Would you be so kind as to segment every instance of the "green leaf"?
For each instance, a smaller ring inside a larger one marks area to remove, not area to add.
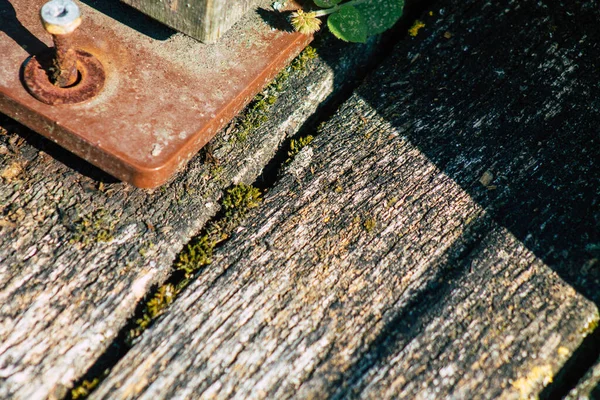
[[[330,15],[328,19],[328,27],[333,34],[340,39],[351,42],[357,42],[362,43],[366,42],[367,36],[367,26],[363,17],[359,11],[353,6],[342,6],[338,11]]]
[[[314,0],[315,5],[321,8],[330,8],[340,3],[343,0]]]
[[[366,28],[369,35],[373,35],[381,33],[392,27],[402,15],[404,4],[404,0],[370,0],[355,6],[362,16],[366,24]]]

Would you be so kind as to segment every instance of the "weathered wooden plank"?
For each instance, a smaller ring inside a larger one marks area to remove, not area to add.
[[[159,1],[153,0],[120,0],[126,3],[167,25],[204,42],[213,43],[257,3],[261,0],[188,0],[184,1],[174,0]],[[269,2],[263,1],[266,6]]]
[[[595,128],[598,88],[593,73],[598,42],[584,33],[597,15],[592,2],[570,3],[568,13],[560,2],[446,0],[425,22],[429,27],[412,43],[400,44],[389,61],[326,123],[315,140],[300,152],[258,210],[232,240],[218,250],[213,262],[119,363],[91,398],[349,398],[528,398],[541,392],[598,321],[598,309],[587,297],[598,302],[596,269],[587,245],[597,239],[597,173],[593,166],[598,157]],[[592,13],[578,24],[564,16],[583,9]],[[558,27],[548,33],[549,20]],[[572,179],[582,173],[587,179]]]
[[[3,118],[0,139],[0,337],[0,399],[62,398],[69,386],[88,369],[114,339],[150,286],[163,281],[170,272],[175,255],[217,210],[222,189],[234,183],[253,181],[287,136],[295,133],[317,108],[357,75],[375,48],[374,44],[351,47],[332,41],[321,43],[334,58],[312,60],[298,71],[292,70],[278,101],[267,114],[267,122],[242,134],[238,128],[228,130],[215,138],[213,159],[200,155],[169,184],[154,191],[144,191],[117,182],[59,148]],[[246,140],[238,140],[235,136],[247,136]]]
[[[508,233],[500,229],[487,232],[490,223],[481,211],[457,185],[408,145],[399,150],[398,142],[389,143],[387,130],[372,138],[388,143],[375,149],[389,155],[377,160],[361,158],[373,148],[362,147],[355,156],[349,151],[341,154],[345,161],[332,155],[341,151],[336,143],[329,152],[314,156],[315,176],[298,187],[293,176],[285,178],[285,184],[270,195],[263,210],[247,224],[246,231],[223,249],[213,264],[165,318],[122,360],[93,398],[251,397],[266,398],[321,398],[338,393],[362,362],[371,363],[394,344],[408,348],[401,358],[406,375],[395,373],[394,385],[412,385],[407,397],[425,395],[423,383],[431,384],[441,370],[440,387],[457,384],[454,390],[466,396],[488,392],[491,398],[518,391],[508,383],[511,378],[526,390],[538,389],[563,360],[556,352],[571,352],[581,339],[577,332],[596,311]],[[373,187],[371,171],[376,168],[384,189]],[[379,219],[372,231],[364,224],[373,216]],[[314,146],[324,146],[334,138],[327,134]],[[477,378],[457,383],[457,377],[471,373]],[[372,397],[380,398],[385,391],[377,387]],[[352,143],[358,145],[364,131],[359,131]],[[339,195],[329,179],[345,190]],[[532,370],[542,374],[526,379]]]

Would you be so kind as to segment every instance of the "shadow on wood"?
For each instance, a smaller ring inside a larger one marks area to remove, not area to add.
[[[501,225],[508,229],[570,285],[600,307],[600,177],[597,163],[600,158],[598,123],[600,119],[600,88],[597,84],[597,61],[600,57],[598,19],[600,14],[591,1],[563,3],[554,1],[544,3],[505,1],[492,4],[483,10],[479,7],[459,21],[447,20],[443,15],[454,14],[455,2],[443,1],[424,21],[426,28],[414,39],[399,45],[389,62],[398,65],[393,74],[385,70],[371,78],[370,83],[358,90],[358,94],[398,129],[410,126],[404,136],[466,191]],[[597,347],[595,352],[582,355],[593,360],[599,356]],[[471,18],[476,29],[466,28],[463,22]],[[553,391],[551,387],[542,394],[547,397]],[[385,91],[371,90],[382,86]]]

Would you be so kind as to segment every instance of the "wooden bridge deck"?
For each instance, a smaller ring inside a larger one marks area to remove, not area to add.
[[[58,399],[90,392],[93,399],[166,398],[517,398],[597,398],[599,390],[600,216],[599,130],[600,110],[598,10],[594,1],[438,0],[420,17],[425,26],[415,36],[395,37],[393,47],[377,42],[356,46],[323,40],[315,45],[320,56],[297,64],[268,94],[278,102],[246,114],[223,133],[166,187],[153,191],[139,190],[115,181],[6,119],[2,119],[0,140],[0,398]],[[253,182],[264,190],[260,204],[231,196],[253,194],[237,184]],[[357,79],[380,48],[389,53],[359,85]],[[294,150],[288,153],[290,137],[296,137]],[[263,122],[249,129],[249,120]]]

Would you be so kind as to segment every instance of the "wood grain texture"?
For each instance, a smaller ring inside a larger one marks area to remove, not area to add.
[[[203,42],[213,43],[255,5],[259,4],[261,0],[167,0],[163,1],[149,0],[121,0],[155,19],[179,31],[189,35]],[[269,5],[269,2],[262,1],[263,5]]]
[[[322,128],[315,140],[301,151],[259,208],[169,310],[116,366],[92,399],[218,398],[529,398],[541,393],[598,321],[598,269],[593,254],[598,237],[598,173],[593,164],[599,159],[596,128],[599,90],[594,73],[598,52],[594,19],[598,17],[592,1],[569,2],[442,0],[425,20],[426,27],[416,38],[401,42],[392,55]]]
[[[340,43],[329,41],[321,44],[334,59],[315,59],[304,70],[292,73],[264,125],[250,133],[245,142],[235,141],[236,130],[229,130],[218,135],[213,146],[213,154],[218,166],[201,154],[169,184],[154,191],[139,190],[118,182],[38,136],[3,118],[0,133],[0,293],[0,398],[26,399],[39,398],[60,398],[78,377],[84,374],[115,337],[151,285],[162,282],[169,273],[176,254],[218,209],[218,201],[224,188],[232,184],[254,180],[286,137],[294,134],[322,103],[354,78],[376,47],[375,43],[358,47],[348,47]]]

